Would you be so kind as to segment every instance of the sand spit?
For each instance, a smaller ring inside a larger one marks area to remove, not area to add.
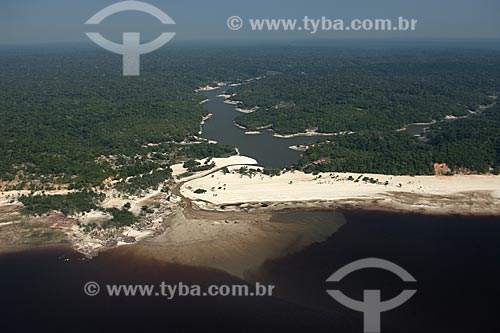
[[[273,136],[277,138],[287,138],[306,137],[310,137],[319,136],[317,137],[323,136],[327,137],[329,136],[350,135],[355,133],[353,132],[349,132],[329,133],[322,133],[317,131],[317,129],[312,129],[314,130],[307,130],[306,132],[287,135],[274,134]]]
[[[238,112],[247,114],[255,112],[259,110],[259,107],[255,107],[250,109],[240,108],[238,108],[238,107],[234,109]]]

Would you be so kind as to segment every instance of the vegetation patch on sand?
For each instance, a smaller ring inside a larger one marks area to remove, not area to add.
[[[307,174],[299,171],[287,172],[278,176],[272,176],[259,172],[240,172],[241,167],[231,169],[227,172],[221,172],[190,181],[182,186],[181,193],[202,209],[207,210],[228,211],[232,208],[239,210],[271,209],[301,207],[313,208],[320,207],[342,208],[343,207],[380,208],[397,211],[410,211],[439,213],[472,214],[484,215],[493,214],[500,214],[500,176],[482,176],[478,175],[462,176],[395,176],[376,174],[334,173]],[[198,188],[209,189],[202,197],[193,191]],[[411,200],[402,200],[409,195],[413,195]]]

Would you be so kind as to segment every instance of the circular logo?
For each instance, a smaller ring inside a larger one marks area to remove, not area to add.
[[[227,21],[227,25],[229,29],[235,31],[240,30],[243,26],[244,23],[242,18],[238,16],[231,16]]]
[[[90,297],[96,296],[98,295],[100,291],[100,287],[98,283],[94,282],[87,282],[84,287],[84,291],[87,296],[92,296]]]

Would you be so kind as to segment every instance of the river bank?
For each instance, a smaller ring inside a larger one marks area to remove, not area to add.
[[[1,280],[0,286],[3,298],[2,312],[7,320],[3,327],[6,331],[34,331],[44,329],[62,331],[78,322],[80,331],[91,331],[98,325],[110,331],[123,331],[147,329],[156,330],[164,328],[166,313],[169,319],[169,327],[182,331],[196,332],[208,328],[221,331],[220,322],[213,319],[223,313],[228,317],[227,332],[244,322],[250,322],[245,327],[252,331],[267,331],[270,325],[293,332],[297,331],[332,332],[354,333],[363,331],[362,313],[354,312],[331,299],[325,291],[332,285],[325,283],[325,279],[341,267],[356,260],[372,257],[382,258],[400,265],[417,279],[418,293],[406,304],[383,315],[384,331],[416,333],[452,332],[461,333],[475,332],[479,324],[483,330],[494,332],[499,327],[495,315],[499,301],[490,295],[498,293],[499,268],[495,261],[499,256],[498,238],[500,234],[500,226],[495,218],[477,217],[440,217],[406,214],[391,214],[372,212],[345,212],[347,223],[324,242],[314,244],[281,258],[266,261],[258,271],[247,272],[243,281],[217,269],[189,266],[173,263],[161,259],[162,254],[169,255],[170,248],[151,245],[149,249],[138,248],[146,243],[111,249],[90,261],[66,248],[38,249],[0,256]],[[170,285],[201,285],[204,289],[212,285],[252,285],[256,282],[275,286],[273,297],[130,297],[109,297],[106,293],[106,285],[159,285],[163,282]],[[396,277],[376,270],[365,270],[352,275],[340,288],[348,295],[359,295],[368,285],[381,290],[388,295],[396,295],[409,286]],[[101,285],[101,293],[94,297],[86,296],[83,288],[91,280]],[[305,218],[299,212],[294,211],[282,216],[284,223],[298,223]],[[210,262],[206,247],[200,247],[199,252],[191,251],[192,256],[203,256]],[[315,218],[330,220],[329,216],[314,211]],[[247,258],[251,258],[258,249],[246,248]],[[199,314],[198,320],[192,321],[192,312]],[[93,313],[93,321],[88,320],[88,313]],[[120,317],[128,320],[109,320]],[[465,320],[456,321],[457,315]],[[54,313],[59,317],[54,322]],[[24,309],[20,316],[18,309]]]
[[[226,98],[232,97],[228,90],[232,87],[226,84],[220,87],[216,87],[212,90],[197,90],[202,99],[209,100],[203,106],[207,113],[214,115],[203,124],[203,139],[212,141],[238,148],[242,155],[249,156],[257,160],[260,165],[272,168],[281,168],[295,164],[299,161],[301,152],[290,149],[289,146],[306,145],[312,145],[322,137],[317,135],[295,136],[283,138],[276,136],[273,131],[263,130],[269,128],[259,128],[255,131],[251,131],[242,126],[240,126],[234,121],[242,114],[237,109],[237,103],[231,101]]]
[[[287,208],[358,209],[380,210],[398,212],[409,212],[431,214],[500,215],[500,177],[482,175],[458,176],[395,176],[374,174],[328,173],[313,175],[300,172],[288,172],[279,176],[272,177],[256,172],[244,175],[237,168],[230,173],[219,172],[187,182],[181,188],[181,194],[192,201],[198,209],[222,211],[259,209],[276,210]],[[195,194],[196,189],[205,189],[207,193]]]
[[[322,240],[335,231],[326,227],[325,233],[318,232],[313,224],[307,228],[302,224],[295,226],[268,223],[273,215],[286,211],[312,211],[361,210],[444,215],[499,216],[500,212],[500,177],[482,175],[458,176],[397,176],[370,174],[338,173],[327,173],[312,175],[297,171],[284,173],[279,176],[264,175],[254,159],[240,155],[227,158],[211,159],[216,164],[213,169],[191,174],[180,164],[172,166],[174,180],[169,193],[164,193],[159,189],[137,198],[124,198],[111,190],[102,204],[103,208],[121,208],[126,202],[131,203],[131,212],[139,215],[141,206],[155,207],[151,213],[143,217],[135,226],[122,228],[111,233],[95,231],[90,234],[84,232],[79,225],[103,217],[96,212],[70,217],[57,213],[36,217],[22,216],[21,211],[22,205],[16,200],[19,193],[4,192],[0,207],[0,249],[28,248],[42,245],[68,243],[79,252],[92,256],[112,248],[134,244],[148,244],[169,254],[165,260],[195,263],[226,270],[237,276],[242,276],[246,270],[254,268],[269,258],[286,253],[285,249],[304,246]],[[249,248],[259,248],[262,252],[255,257],[255,261],[234,259],[232,265],[223,260],[209,261],[208,253],[233,253],[235,258],[245,254]],[[299,234],[310,240],[303,243],[293,245]],[[268,246],[258,242],[264,239],[269,241]],[[196,257],[193,253],[201,253],[207,256]],[[236,263],[249,263],[241,267]]]

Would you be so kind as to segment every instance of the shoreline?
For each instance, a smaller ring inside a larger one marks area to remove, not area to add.
[[[235,110],[236,111],[240,113],[247,114],[253,113],[259,110],[259,107],[255,107],[250,109],[240,108],[241,107],[236,107]]]
[[[361,209],[353,206],[340,208],[324,207],[299,207],[295,205],[288,207],[284,205],[270,210],[242,211],[230,211],[218,212],[198,210],[184,212],[179,211],[169,219],[167,230],[163,234],[132,244],[102,250],[100,254],[136,255],[149,260],[154,260],[160,263],[218,270],[245,281],[251,281],[267,261],[280,259],[302,251],[311,245],[325,242],[330,237],[341,230],[349,221],[345,219],[347,214],[359,212],[379,214],[384,213],[404,215],[439,216],[449,214],[434,214],[427,212],[403,212],[365,206]],[[84,257],[67,242],[49,244],[14,246],[0,246],[0,256],[4,255],[50,251],[59,251],[64,254],[69,252]],[[320,214],[331,214],[329,218],[320,222],[307,218],[308,214],[312,216]],[[471,215],[485,218],[493,215]]]
[[[71,251],[81,254],[71,246],[70,242],[54,242],[56,243],[36,244],[30,244],[10,245],[0,244],[0,255],[6,255],[26,252],[37,251],[48,251],[52,250]]]
[[[198,135],[203,135],[203,127],[207,121],[211,119],[213,116],[213,114],[209,113],[208,115],[203,117],[201,122],[200,123],[200,132],[199,130]]]
[[[220,269],[235,276],[243,278],[268,260],[282,257],[312,244],[324,241],[346,223],[337,218],[319,223],[296,217],[312,212],[323,212],[340,215],[354,211],[428,215],[433,216],[455,215],[485,217],[500,216],[500,176],[399,176],[345,173],[327,173],[312,175],[296,171],[272,177],[257,172],[244,175],[238,172],[242,166],[260,170],[255,160],[244,156],[234,156],[227,158],[213,159],[217,168],[177,180],[171,189],[172,201],[156,199],[162,206],[151,218],[158,223],[158,233],[138,238],[133,228],[129,230],[137,241],[131,244],[118,243],[114,246],[103,246],[95,254],[112,250],[123,246],[166,262]],[[21,242],[17,245],[8,243],[0,244],[0,254],[51,248],[69,248],[82,254],[86,247],[75,247],[75,242],[69,237],[54,242],[30,244]],[[172,167],[174,176],[180,175],[186,172],[181,163]],[[80,244],[91,246],[94,239],[82,238]],[[152,200],[148,196],[137,200],[141,203]],[[56,230],[50,222],[44,230]],[[194,194],[197,189],[208,190],[203,194]],[[288,216],[276,222],[274,216]],[[12,224],[3,226],[8,230],[17,226]],[[123,202],[113,198],[117,206],[121,206]]]
[[[293,211],[297,212],[318,211],[325,211],[342,213],[345,212],[379,212],[404,215],[409,214],[413,214],[427,216],[453,216],[476,217],[500,217],[500,209],[490,212],[486,212],[481,208],[469,210],[466,206],[455,208],[444,209],[441,207],[433,207],[421,205],[414,205],[406,203],[399,203],[395,205],[391,203],[375,202],[373,201],[383,201],[383,199],[375,200],[353,200],[348,199],[337,201],[316,201],[265,202],[238,203],[219,206],[213,205],[200,205],[194,204],[199,211],[224,213],[235,212],[280,212]]]
[[[354,134],[354,132],[348,132],[328,133],[324,133],[318,132],[315,130],[311,131],[306,132],[287,135],[283,135],[275,133],[273,136],[277,138],[282,138],[287,139],[291,138],[304,137],[327,137],[343,135],[347,135]]]
[[[453,215],[500,216],[500,176],[481,176],[477,175],[463,176],[396,176],[372,174],[337,173],[327,173],[312,175],[301,172],[290,172],[274,177],[267,176],[260,173],[245,175],[240,174],[236,169],[230,167],[231,173],[225,174],[218,172],[186,182],[180,189],[181,195],[192,201],[198,209],[207,211],[264,210],[280,210],[284,208],[313,208],[379,210],[397,212],[426,213],[444,215]],[[195,194],[193,189],[207,189],[205,194]]]

